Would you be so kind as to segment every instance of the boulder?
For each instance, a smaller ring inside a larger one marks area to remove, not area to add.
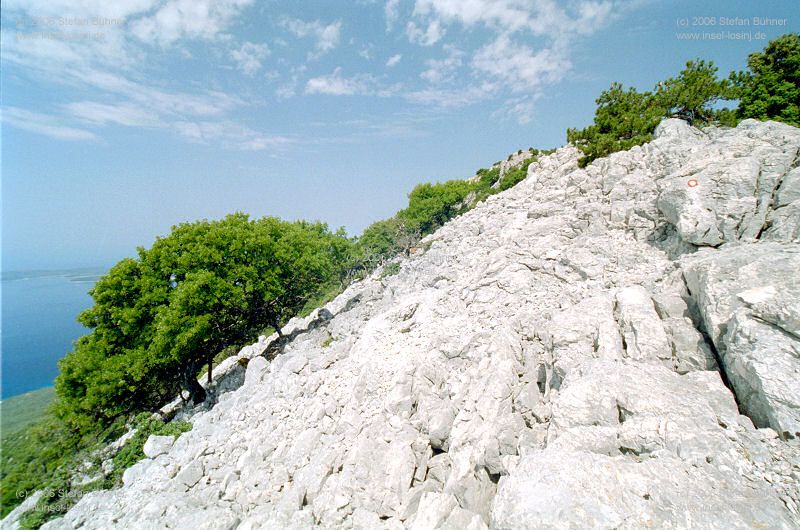
[[[173,445],[175,440],[175,436],[166,436],[151,435],[148,438],[143,447],[143,453],[149,458],[154,458],[167,452]]]

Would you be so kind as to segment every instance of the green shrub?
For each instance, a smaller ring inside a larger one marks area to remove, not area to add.
[[[523,164],[516,168],[509,169],[503,177],[497,189],[497,192],[504,191],[514,186],[526,178],[529,165],[538,159],[534,156],[523,163]]]
[[[167,436],[178,436],[192,429],[192,424],[187,421],[180,421],[164,422],[153,414],[145,412],[138,415],[134,422],[135,433],[123,446],[113,458],[114,469],[108,479],[106,486],[115,487],[122,484],[122,476],[125,470],[145,458],[143,450],[144,445],[150,435]]]
[[[655,127],[664,117],[679,117],[695,125],[715,124],[734,127],[743,118],[773,119],[800,126],[800,35],[795,33],[784,35],[770,42],[763,52],[749,55],[747,72],[732,73],[728,79],[719,79],[713,62],[701,60],[689,61],[678,76],[659,83],[654,92],[639,92],[633,88],[625,89],[618,83],[614,83],[596,99],[597,105],[593,124],[581,130],[567,129],[567,140],[583,151],[584,155],[579,161],[579,166],[583,167],[594,159],[650,141]],[[736,109],[720,107],[719,102],[736,100],[740,101]]]
[[[381,272],[380,277],[382,279],[398,274],[401,268],[401,264],[397,262],[393,262],[385,265]]]
[[[461,180],[453,180],[434,184],[427,183],[416,186],[409,195],[409,206],[398,213],[398,218],[402,220],[410,231],[417,231],[423,236],[432,232],[454,217],[461,214],[469,208],[465,200],[474,187],[469,182]]]
[[[2,475],[3,517],[26,497],[36,491],[42,491],[43,495],[34,508],[25,514],[20,520],[22,528],[37,528],[50,519],[67,512],[86,492],[120,486],[123,471],[144,458],[143,445],[151,434],[177,436],[191,429],[191,424],[187,422],[175,422],[165,423],[150,413],[142,413],[132,422],[137,431],[112,458],[114,468],[109,476],[84,484],[75,480],[83,475],[85,462],[91,463],[96,473],[100,466],[99,456],[108,444],[126,431],[125,425],[119,422],[112,428],[92,436],[80,436],[65,429],[63,423],[50,414],[38,424],[10,438],[4,438]]]

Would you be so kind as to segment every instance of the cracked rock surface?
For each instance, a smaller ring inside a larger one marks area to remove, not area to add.
[[[398,274],[382,278],[379,270],[306,319],[292,321],[283,333],[299,330],[272,362],[255,355],[238,388],[221,395],[215,407],[192,415],[193,429],[174,440],[152,440],[147,458],[127,471],[122,489],[89,493],[64,517],[45,528],[174,528],[209,529],[304,528],[424,529],[545,528],[797,528],[800,524],[800,216],[799,129],[775,123],[743,122],[735,129],[694,129],[679,120],[665,120],[651,143],[577,168],[578,150],[567,146],[529,166],[527,179],[508,191],[492,197],[423,240],[418,253],[402,260]],[[248,353],[265,351],[267,340],[249,348]]]

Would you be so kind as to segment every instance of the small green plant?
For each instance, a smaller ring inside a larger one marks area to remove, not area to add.
[[[380,278],[382,279],[398,274],[401,268],[400,263],[396,262],[391,262],[384,266],[383,270],[381,271]]]
[[[122,482],[122,476],[125,470],[145,458],[143,446],[150,435],[170,435],[177,436],[191,429],[191,423],[184,421],[165,422],[151,413],[142,412],[132,422],[136,432],[122,447],[112,459],[114,469],[107,477],[78,485],[74,480],[83,462],[91,462],[97,469],[101,463],[96,459],[109,440],[102,440],[87,449],[64,455],[67,459],[58,466],[46,482],[36,485],[43,493],[36,506],[20,518],[21,528],[37,528],[50,519],[66,512],[87,492],[102,489],[107,489],[120,486]]]
[[[181,421],[165,422],[150,413],[145,412],[139,414],[134,421],[135,434],[126,442],[113,459],[114,468],[107,480],[110,487],[120,486],[123,472],[128,468],[145,458],[143,450],[144,444],[151,435],[166,436],[178,436],[192,429],[192,424],[187,421]]]
[[[333,336],[329,334],[327,338],[321,343],[322,348],[327,348],[332,344],[334,340]]]

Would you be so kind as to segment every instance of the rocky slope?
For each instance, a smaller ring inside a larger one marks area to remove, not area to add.
[[[150,439],[145,450],[150,457],[127,471],[123,489],[87,494],[64,518],[49,523],[46,528],[414,528],[792,528],[800,526],[800,222],[800,130],[779,124],[746,121],[734,130],[696,130],[677,120],[666,120],[651,143],[577,169],[578,151],[568,146],[530,166],[527,180],[504,193],[494,196],[425,239],[418,252],[402,262],[399,273],[384,277],[379,273],[354,285],[323,309],[286,327],[294,337],[271,363],[262,355],[270,340],[246,348],[239,360],[250,359],[242,386],[220,396],[217,406],[193,415],[194,429],[177,439]]]

